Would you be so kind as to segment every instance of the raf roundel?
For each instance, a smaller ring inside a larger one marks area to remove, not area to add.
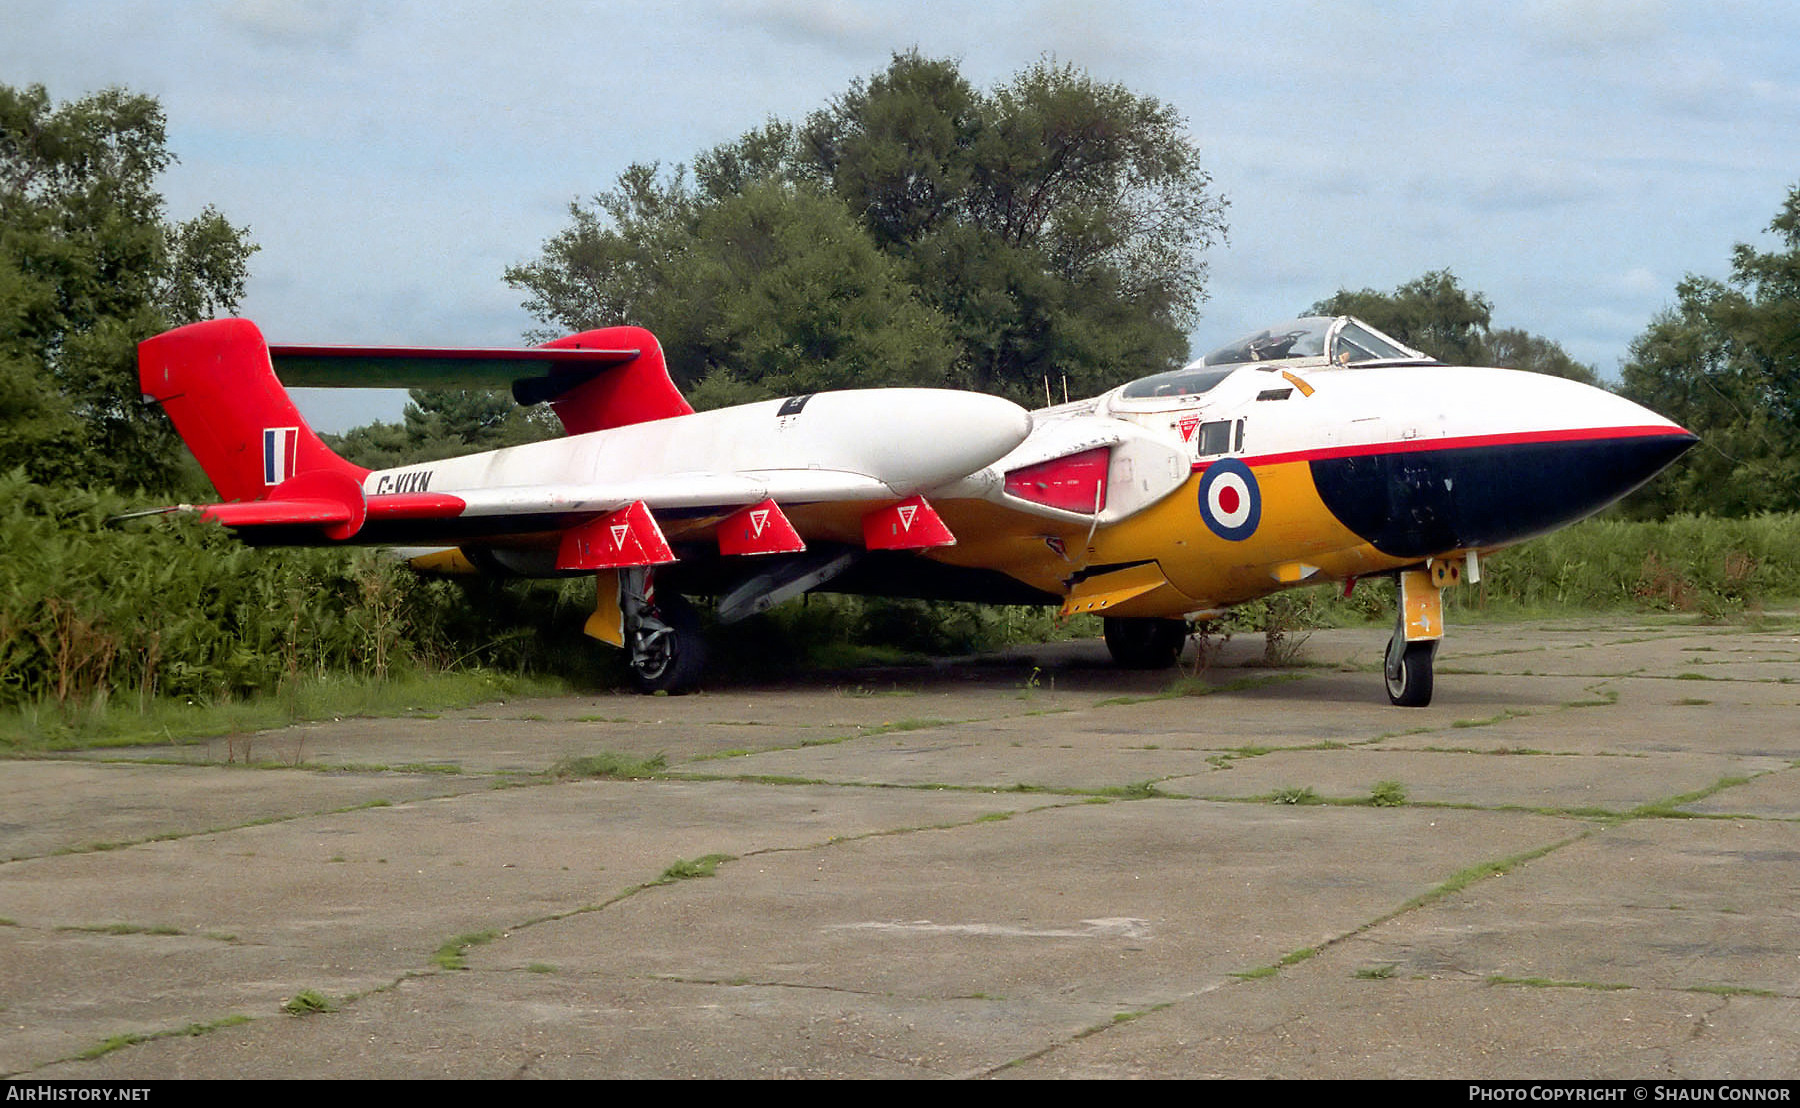
[[[1201,517],[1211,531],[1222,539],[1235,542],[1247,539],[1254,533],[1260,521],[1261,497],[1255,476],[1248,466],[1234,459],[1219,459],[1208,467],[1199,485],[1198,498]]]

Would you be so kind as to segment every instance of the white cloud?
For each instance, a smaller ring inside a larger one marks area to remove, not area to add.
[[[347,49],[376,9],[389,6],[361,0],[220,0],[211,7],[223,25],[246,36],[260,45],[299,50],[322,48],[337,50]]]
[[[1646,267],[1634,267],[1615,277],[1613,287],[1619,292],[1633,296],[1672,295],[1673,283],[1658,276]]]

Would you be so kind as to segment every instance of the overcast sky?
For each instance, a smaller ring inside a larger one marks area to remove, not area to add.
[[[989,88],[1046,55],[1175,106],[1185,116],[1229,210],[1230,242],[1210,252],[1210,299],[1193,339],[1196,353],[1349,287],[1385,289],[1443,267],[1494,302],[1496,323],[1548,335],[1608,376],[1687,272],[1724,277],[1734,242],[1770,243],[1763,231],[1800,177],[1800,5],[1790,1],[1518,0],[1514,3],[1174,2],[782,0],[460,3],[395,0],[8,0],[0,51],[0,83],[45,85],[58,101],[117,84],[161,99],[177,164],[163,181],[172,217],[187,218],[211,202],[260,244],[242,310],[275,341],[515,346],[532,322],[500,276],[567,224],[567,204],[609,187],[631,162],[681,163],[772,118],[800,119],[908,49],[956,59],[971,82]]]

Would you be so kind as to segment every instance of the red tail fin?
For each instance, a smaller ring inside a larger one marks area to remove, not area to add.
[[[342,459],[325,446],[304,420],[273,372],[267,344],[255,323],[231,317],[192,324],[154,337],[138,345],[140,381],[144,394],[160,402],[223,499],[233,501],[264,499],[275,487],[298,475],[319,470],[332,470],[353,478],[359,486],[368,472]]]
[[[649,331],[636,327],[620,326],[576,333],[544,344],[547,349],[638,349],[638,356],[626,364],[603,373],[551,400],[551,405],[570,435],[694,413],[670,378],[659,342]]]

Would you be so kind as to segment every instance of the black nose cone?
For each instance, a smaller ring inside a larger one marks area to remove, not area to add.
[[[1585,517],[1624,497],[1666,467],[1698,440],[1692,433],[1671,426],[1668,430],[1633,428],[1626,434],[1602,430],[1505,436],[1435,448],[1428,441],[1391,444],[1352,456],[1312,460],[1313,479],[1324,502],[1339,520],[1384,553],[1399,557],[1422,557],[1459,549],[1501,545],[1543,534]]]

